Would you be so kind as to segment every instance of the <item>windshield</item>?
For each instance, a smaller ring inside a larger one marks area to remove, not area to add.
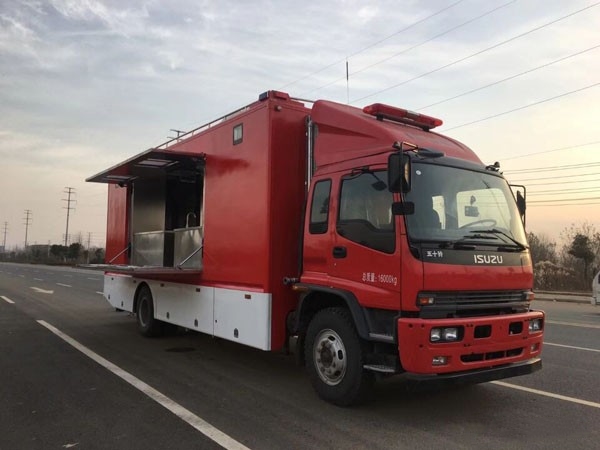
[[[438,165],[421,163],[413,160],[411,190],[404,195],[405,200],[415,202],[415,214],[405,216],[410,238],[417,241],[438,241],[448,243],[464,242],[475,244],[524,246],[526,242],[523,226],[511,190],[504,179],[496,175],[463,169]]]

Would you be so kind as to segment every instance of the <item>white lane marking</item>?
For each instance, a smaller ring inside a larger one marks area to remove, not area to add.
[[[547,345],[559,347],[588,351],[600,353],[600,349],[596,349],[581,347],[567,345],[552,343],[544,341],[542,345]]]
[[[577,327],[588,328],[600,329],[600,325],[584,324],[570,322],[556,321],[546,320],[546,323],[561,325],[573,326]]]
[[[13,304],[16,303],[7,297],[5,296],[0,296],[0,298],[1,298],[5,301],[10,304]]]
[[[96,291],[96,294],[104,295],[104,293],[99,291]]]
[[[57,283],[55,284],[61,286],[65,287],[69,287],[69,288],[73,286],[70,285],[61,283]]]
[[[186,422],[194,428],[221,446],[228,450],[248,450],[250,449],[227,435],[187,409],[177,403],[141,380],[102,357],[72,338],[46,322],[42,320],[37,320],[38,323],[46,328],[69,344],[137,389]]]
[[[95,278],[89,277],[86,279],[91,280],[97,281],[102,279],[100,278]]]
[[[42,279],[38,278],[34,278],[35,281],[45,281]]]
[[[19,277],[25,278],[25,275],[19,275]]]
[[[36,287],[29,287],[39,293],[48,294],[53,294],[54,291],[52,290],[46,290]]]
[[[586,406],[588,406],[600,409],[600,403],[593,402],[572,397],[565,396],[544,391],[525,387],[521,386],[500,381],[491,381],[491,383],[501,386],[522,391],[552,398],[566,401]]]

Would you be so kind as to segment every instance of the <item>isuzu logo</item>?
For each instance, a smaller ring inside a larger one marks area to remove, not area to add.
[[[473,254],[475,264],[501,264],[503,263],[503,259],[502,255],[489,255],[475,254],[474,256]]]

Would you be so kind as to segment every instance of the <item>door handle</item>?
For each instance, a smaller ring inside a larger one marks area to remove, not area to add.
[[[337,246],[333,248],[333,257],[336,258],[345,258],[347,255],[347,251],[346,247],[341,246]]]

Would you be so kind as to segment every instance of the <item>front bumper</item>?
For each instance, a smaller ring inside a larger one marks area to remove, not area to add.
[[[464,372],[434,375],[424,375],[409,373],[405,376],[412,384],[411,389],[433,389],[445,387],[450,385],[453,386],[482,383],[512,377],[530,374],[542,368],[542,362],[540,358],[535,358],[528,361],[518,363],[514,363],[507,366],[503,366]]]
[[[459,376],[467,376],[469,372],[481,371],[505,366],[505,369],[516,363],[524,363],[539,358],[542,349],[543,331],[529,333],[529,322],[533,319],[544,319],[544,313],[540,311],[531,311],[524,313],[507,315],[465,318],[438,319],[400,318],[397,323],[398,337],[398,349],[402,367],[406,372],[417,375],[455,374]],[[462,327],[463,331],[461,340],[453,342],[430,342],[431,329],[442,327]],[[447,362],[442,365],[433,365],[434,358],[444,357]],[[510,374],[502,377],[514,376]]]

